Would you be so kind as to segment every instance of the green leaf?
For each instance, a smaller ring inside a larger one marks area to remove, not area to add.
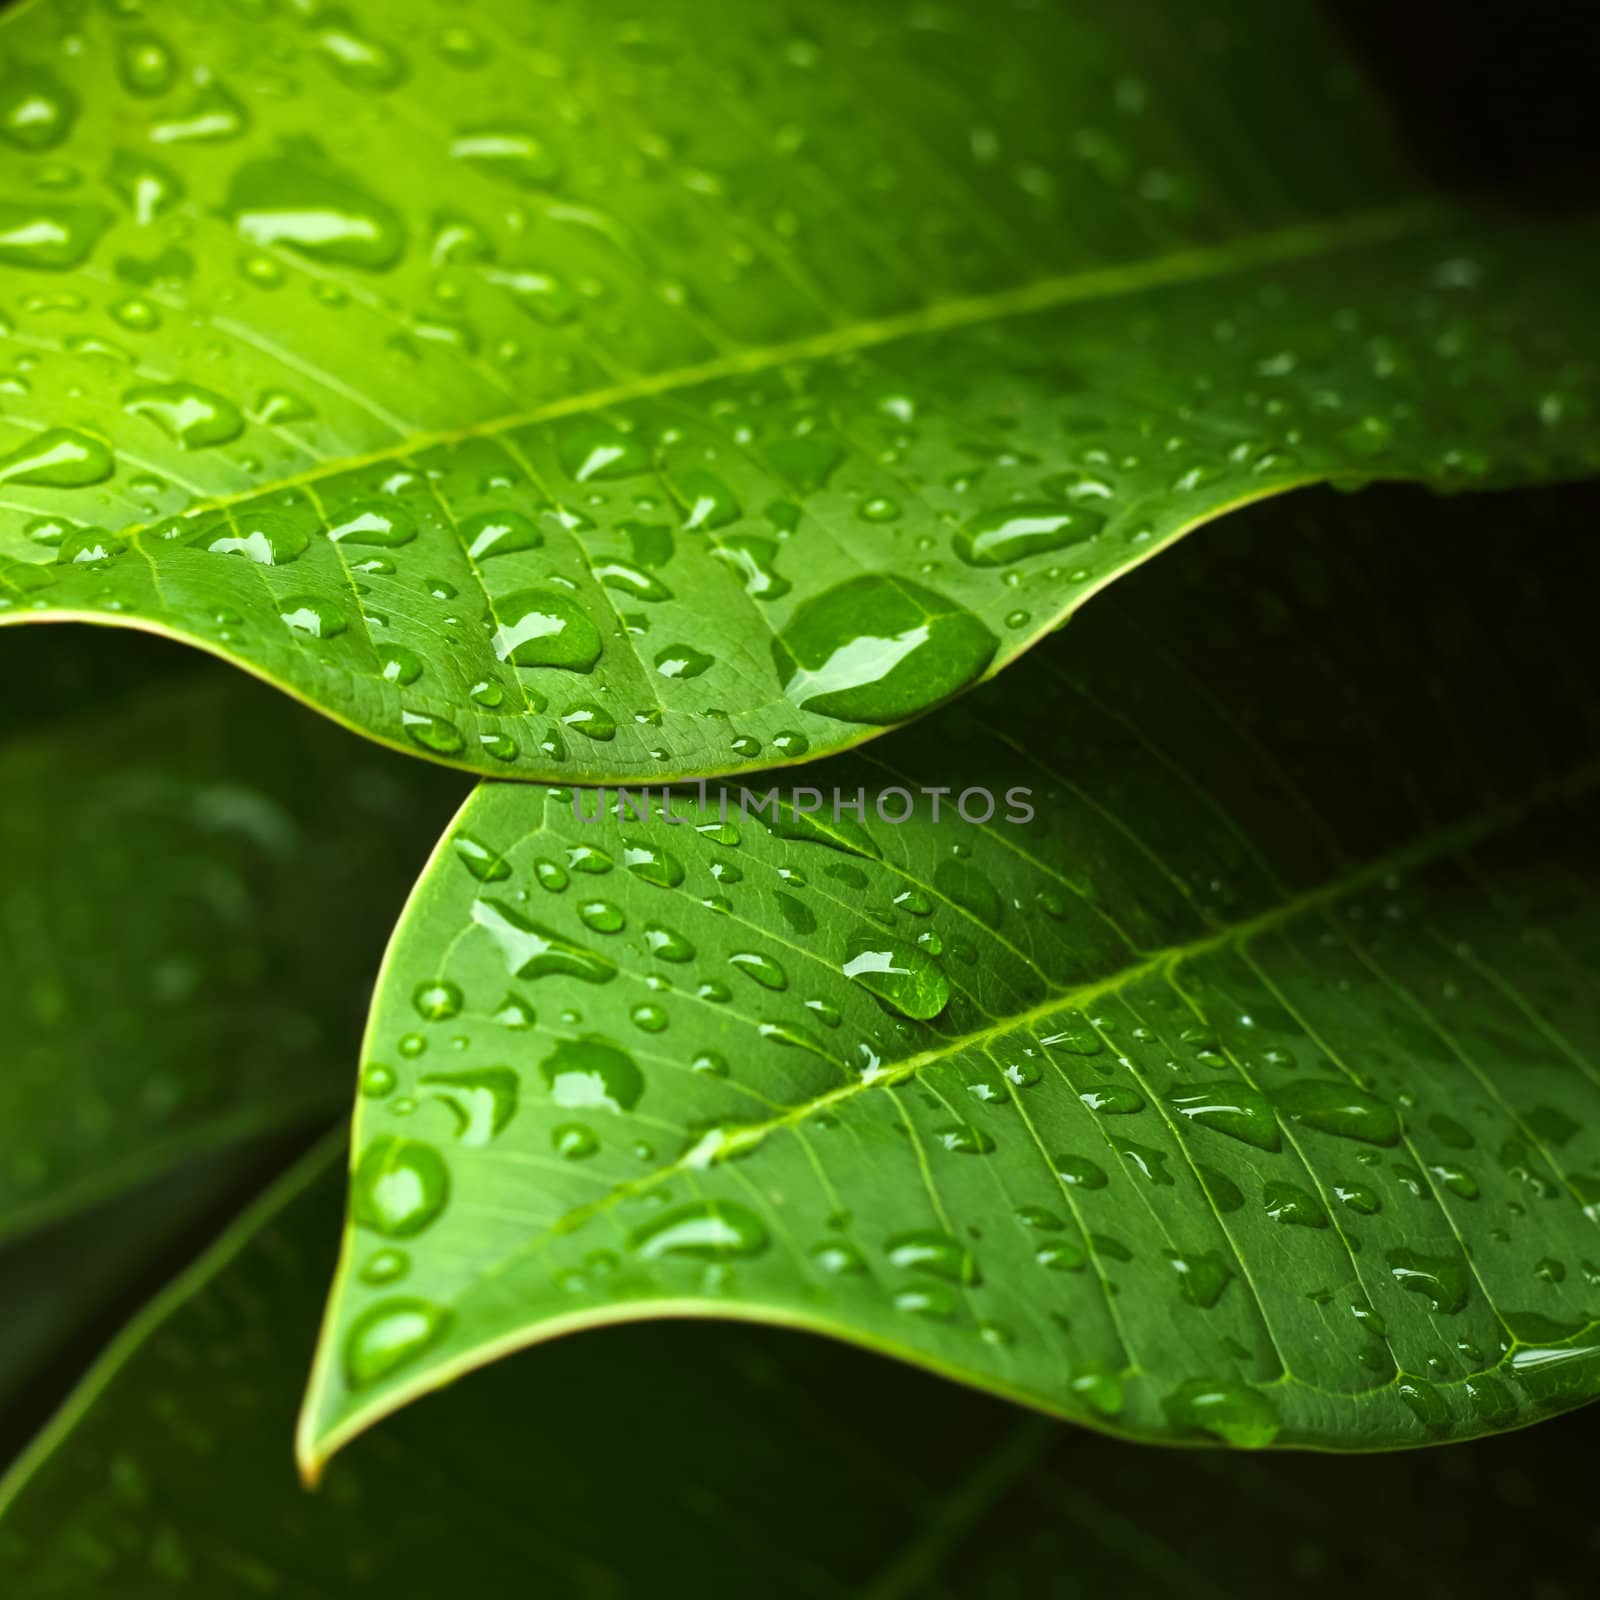
[[[1488,1433],[1588,1399],[1600,1384],[1595,1292],[1600,1276],[1600,1044],[1593,1005],[1596,725],[1593,541],[1563,531],[1593,513],[1580,498],[1502,501],[1441,520],[1420,495],[1392,491],[1355,513],[1331,495],[1244,513],[1180,561],[1147,568],[1037,656],[1024,697],[1010,684],[975,694],[872,755],[821,765],[778,796],[776,823],[675,790],[673,821],[565,790],[483,784],[421,879],[388,954],[366,1041],[347,1238],[301,1432],[306,1470],[388,1411],[509,1350],[597,1324],[675,1314],[757,1319],[827,1332],[1127,1437],[1370,1449]]]
[[[373,738],[474,771],[580,780],[717,773],[850,746],[997,671],[1119,574],[1228,507],[1314,481],[1414,478],[1449,487],[1526,482],[1596,469],[1596,230],[1459,215],[1427,187],[1324,18],[1310,3],[1204,5],[1176,25],[1107,4],[885,10],[834,0],[781,23],[761,7],[668,0],[629,20],[479,0],[446,29],[420,0],[252,12],[174,2],[150,18],[41,0],[0,17],[11,86],[0,114],[0,261],[17,282],[5,326],[28,360],[0,424],[0,623],[71,617],[157,630],[226,656]]]
[[[301,709],[215,664],[175,673],[169,648],[110,636],[1,640],[0,677],[28,687],[0,734],[0,938],[6,992],[0,1022],[0,1240],[123,1190],[198,1153],[330,1113],[347,1092],[339,1063],[355,1047],[365,989],[408,882],[458,787],[449,776],[356,744]]]
[[[1353,1589],[1582,1594],[1592,1558],[1570,1531],[1587,1515],[1587,1433],[1562,1424],[1472,1447],[1398,1458],[1197,1459],[1192,1452],[1154,1452],[1093,1437],[831,1344],[777,1331],[686,1324],[613,1329],[509,1361],[402,1416],[332,1464],[322,1493],[304,1495],[283,1449],[337,1216],[337,1187],[312,1164],[292,1176],[127,1331],[0,1489],[0,1577],[13,1600],[114,1593],[122,1600],[201,1594],[209,1600],[345,1600],[352,1595],[538,1594],[660,1597],[757,1592],[784,1600],[1133,1592],[1204,1597],[1273,1592],[1290,1569],[1302,1594],[1335,1600]]]

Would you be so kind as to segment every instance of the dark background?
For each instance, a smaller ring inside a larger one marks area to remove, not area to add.
[[[1331,11],[1341,19],[1439,180],[1451,187],[1490,192],[1510,205],[1574,210],[1600,201],[1600,7],[1591,0],[1331,0]]]

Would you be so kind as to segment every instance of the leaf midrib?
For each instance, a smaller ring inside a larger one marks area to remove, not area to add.
[[[908,1056],[870,1077],[858,1079],[793,1106],[779,1116],[731,1130],[718,1162],[755,1147],[774,1133],[803,1122],[871,1090],[899,1087],[925,1068],[1121,991],[1144,979],[1238,945],[1377,884],[1391,876],[1459,854],[1491,836],[1512,829],[1546,806],[1576,799],[1600,784],[1600,757],[1534,788],[1524,799],[1491,806],[1422,840],[1362,864],[1255,914],[1182,944],[1164,947],[1104,977],[1061,992],[1027,1010]],[[598,1200],[564,1213],[556,1223],[525,1241],[496,1270],[502,1270],[509,1260],[525,1258],[557,1235],[563,1235],[632,1198],[704,1165],[686,1155],[614,1188]]]
[[[1140,261],[1050,277],[991,294],[949,299],[894,315],[775,344],[761,345],[543,403],[536,407],[452,429],[414,433],[368,453],[322,462],[305,471],[233,494],[199,499],[181,512],[185,517],[221,509],[477,437],[492,437],[517,428],[625,404],[725,378],[757,374],[796,362],[823,360],[903,340],[1038,313],[1072,303],[1120,298],[1154,288],[1221,278],[1263,267],[1297,263],[1371,244],[1442,230],[1461,219],[1460,209],[1444,200],[1427,200],[1294,224],[1212,246],[1197,246]],[[117,531],[130,536],[155,524],[129,522]]]

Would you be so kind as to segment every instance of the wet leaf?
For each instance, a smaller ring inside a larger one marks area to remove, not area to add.
[[[398,1418],[332,1464],[322,1493],[304,1494],[281,1447],[312,1334],[338,1200],[331,1154],[291,1176],[128,1331],[0,1487],[0,1573],[15,1600],[106,1590],[143,1600],[190,1593],[239,1600],[277,1591],[308,1599],[452,1589],[488,1594],[531,1582],[556,1592],[658,1597],[760,1590],[781,1600],[847,1593],[1047,1594],[1065,1571],[1092,1582],[1209,1597],[1273,1589],[1292,1564],[1300,1592],[1321,1598],[1469,1572],[1479,1585],[1579,1593],[1590,1575],[1582,1542],[1563,1535],[1588,1512],[1580,1419],[1456,1451],[1343,1460],[1310,1454],[1201,1464],[1191,1452],[1153,1452],[1088,1435],[826,1342],[782,1331],[673,1324],[605,1330],[504,1363]],[[528,1441],[530,1427],[560,1450],[560,1469]],[[619,1432],[659,1448],[616,1449]],[[1532,1507],[1524,1485],[1550,1478]]]
[[[423,0],[281,7],[259,14],[178,3],[151,14],[38,0],[0,18],[8,88],[0,134],[0,249],[9,344],[0,435],[0,623],[73,617],[162,631],[229,658],[377,740],[476,772],[562,781],[697,775],[790,762],[860,742],[995,673],[1120,574],[1230,506],[1323,479],[1406,478],[1453,490],[1579,475],[1596,469],[1595,231],[1467,213],[1436,194],[1388,129],[1394,121],[1311,4],[1211,6],[1184,26],[1204,48],[1176,49],[1146,22],[1078,5],[899,9],[830,2],[778,20],[762,9],[665,0],[635,20],[477,0],[447,24]]]
[[[1600,1379],[1595,1208],[1600,1198],[1600,1044],[1589,999],[1596,783],[1592,555],[1578,498],[1501,502],[1439,523],[1416,492],[1387,492],[1357,514],[1332,495],[1242,513],[1180,562],[1154,564],[1038,654],[1025,698],[1006,685],[980,692],[874,752],[809,768],[766,820],[678,789],[669,826],[655,790],[647,825],[582,792],[483,784],[456,825],[505,869],[486,882],[447,840],[402,918],[369,1025],[363,1071],[382,1080],[357,1109],[354,1210],[302,1429],[307,1470],[387,1411],[508,1350],[596,1324],[682,1313],[794,1324],[882,1350],[1082,1423],[1133,1437],[1369,1449],[1485,1434],[1591,1398]],[[374,1283],[367,1264],[393,1241],[368,1192],[386,1183],[428,1219],[402,1239],[412,1267],[401,1284]],[[442,1085],[494,1071],[515,1109],[466,1126]],[[634,870],[642,850],[670,851],[681,870],[659,883]],[[428,1183],[406,1182],[394,1140],[437,1163]],[[564,941],[604,959],[603,972],[545,960]],[[447,983],[459,1004],[433,1022],[417,999]],[[618,917],[596,934],[583,908],[603,898]],[[865,821],[816,809],[864,799]]]

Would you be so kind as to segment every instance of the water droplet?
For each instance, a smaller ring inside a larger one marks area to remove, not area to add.
[[[421,748],[439,756],[448,757],[461,755],[465,748],[465,740],[454,723],[436,714],[403,707],[401,711],[401,724],[408,737]]]
[[[551,1146],[555,1153],[565,1159],[576,1160],[588,1159],[597,1153],[600,1147],[599,1138],[587,1125],[576,1123],[564,1123],[553,1128],[551,1134]]]
[[[1360,1215],[1372,1215],[1381,1209],[1381,1203],[1376,1193],[1364,1185],[1348,1183],[1338,1183],[1333,1186],[1334,1194],[1346,1207]]]
[[[748,1208],[733,1201],[701,1201],[677,1208],[637,1228],[629,1238],[630,1247],[641,1259],[653,1260],[669,1254],[714,1260],[732,1256],[750,1256],[760,1253],[768,1244],[768,1233],[760,1218]]]
[[[1211,1379],[1192,1379],[1162,1400],[1163,1408],[1174,1427],[1207,1433],[1236,1448],[1258,1449],[1270,1445],[1277,1435],[1280,1421],[1267,1395],[1246,1385]]]
[[[630,434],[601,422],[586,422],[569,429],[560,440],[559,455],[564,470],[578,483],[609,480],[635,475],[649,468],[649,458],[642,444]]]
[[[540,137],[531,130],[512,125],[498,124],[462,130],[451,140],[450,151],[452,156],[499,180],[521,189],[541,188],[553,183],[561,174],[561,162]]]
[[[204,528],[193,541],[212,553],[236,555],[265,566],[284,566],[299,558],[309,546],[309,536],[292,518],[266,510],[254,510],[242,505],[224,521]]]
[[[166,92],[175,80],[178,68],[176,60],[167,44],[156,33],[139,28],[123,34],[118,41],[118,72],[123,85],[130,93],[140,96],[154,96]]]
[[[483,899],[473,902],[473,922],[486,931],[498,946],[512,977],[535,978],[557,975],[571,976],[590,983],[609,983],[617,974],[615,963],[564,938],[553,930],[525,918],[519,911],[499,900]]]
[[[1466,1305],[1470,1292],[1470,1278],[1468,1265],[1458,1254],[1434,1256],[1407,1249],[1392,1249],[1385,1252],[1385,1259],[1396,1282],[1408,1291],[1426,1296],[1434,1313],[1451,1314],[1459,1312]]]
[[[622,930],[626,921],[625,915],[621,908],[611,902],[597,899],[579,904],[578,911],[580,918],[591,930],[610,935]]]
[[[527,589],[508,595],[497,603],[496,611],[501,621],[495,636],[495,652],[499,659],[520,667],[555,667],[588,673],[603,652],[600,634],[590,617],[572,600],[551,590]]]
[[[641,568],[617,558],[603,558],[593,564],[594,575],[604,585],[639,601],[657,603],[672,598],[672,591],[655,576]]]
[[[926,1230],[899,1234],[888,1241],[885,1247],[889,1262],[897,1268],[919,1272],[956,1284],[975,1286],[982,1281],[976,1260],[960,1241],[944,1233]]]
[[[1281,1149],[1281,1131],[1267,1097],[1257,1089],[1240,1082],[1217,1082],[1187,1088],[1168,1097],[1171,1106],[1191,1123],[1223,1133],[1261,1150],[1272,1152]]]
[[[1442,1394],[1435,1386],[1423,1379],[1409,1375],[1401,1375],[1396,1384],[1396,1388],[1402,1400],[1423,1425],[1432,1431],[1443,1430],[1450,1423],[1450,1409]]]
[[[127,205],[139,225],[146,226],[181,202],[186,196],[186,185],[171,168],[147,155],[120,150],[113,154],[106,171],[107,184]]]
[[[634,1060],[621,1049],[601,1039],[593,1037],[559,1042],[539,1066],[556,1104],[568,1109],[603,1109],[619,1113],[632,1110],[645,1090],[644,1078]]]
[[[101,207],[0,202],[0,263],[35,270],[66,270],[82,263],[113,219],[112,214]]]
[[[1179,1279],[1180,1293],[1185,1300],[1202,1309],[1209,1309],[1215,1305],[1234,1275],[1232,1270],[1217,1252],[1205,1252],[1169,1256],[1169,1260]]]
[[[806,1255],[822,1270],[833,1276],[854,1276],[866,1272],[866,1263],[861,1254],[849,1241],[841,1239],[825,1239],[810,1248]]]
[[[511,877],[511,867],[504,857],[471,835],[461,832],[456,834],[452,842],[459,858],[474,878],[481,882],[505,881]]]
[[[902,720],[969,685],[986,668],[998,641],[969,611],[931,590],[905,581],[873,575],[848,581],[802,604],[773,646],[774,661],[786,695],[794,703],[841,720],[880,724]]]
[[[458,985],[447,980],[439,979],[419,984],[414,991],[412,999],[414,1008],[423,1019],[429,1021],[441,1021],[455,1017],[460,1013],[463,1003],[463,994]]]
[[[424,667],[421,658],[407,647],[385,643],[377,646],[376,652],[380,665],[381,676],[385,681],[404,687],[414,683],[423,675]]]
[[[615,737],[617,722],[607,710],[595,702],[582,702],[571,707],[562,714],[562,723],[592,740],[605,743]]]
[[[1105,523],[1101,514],[1080,508],[1066,508],[1052,503],[1028,503],[1001,507],[973,518],[955,536],[955,551],[962,561],[975,566],[998,566],[1060,549],[1094,536]]]
[[[351,1179],[351,1213],[354,1223],[390,1237],[410,1237],[420,1233],[435,1221],[447,1204],[451,1188],[448,1168],[435,1147],[420,1141],[383,1134],[371,1142],[363,1152]]]
[[[404,60],[395,49],[362,33],[347,12],[328,10],[317,15],[315,43],[337,76],[358,89],[384,91],[394,87],[404,80],[407,70]]]
[[[238,408],[226,397],[193,384],[175,382],[134,387],[122,396],[122,405],[124,412],[151,420],[184,450],[208,448],[231,442],[243,431],[244,419]]]
[[[538,548],[544,543],[544,536],[528,517],[513,511],[485,511],[466,518],[460,525],[460,534],[472,559],[479,561]]]
[[[460,1144],[474,1149],[486,1146],[503,1131],[517,1113],[521,1081],[510,1067],[499,1066],[425,1074],[418,1081],[423,1093],[443,1103],[455,1117],[455,1137]]]
[[[930,1019],[942,1011],[949,999],[949,982],[939,964],[913,944],[865,929],[850,941],[842,972],[908,1018]]]
[[[442,1338],[450,1323],[450,1314],[426,1301],[413,1298],[396,1298],[380,1302],[361,1314],[349,1327],[344,1346],[345,1377],[353,1390],[367,1387],[390,1375]]]
[[[698,677],[714,664],[715,657],[686,645],[670,645],[658,651],[654,659],[657,672],[662,676],[672,679],[688,680]]]
[[[1104,1085],[1085,1090],[1079,1094],[1080,1101],[1091,1110],[1104,1115],[1128,1115],[1143,1110],[1145,1102],[1139,1091],[1127,1085]]]
[[[728,526],[742,516],[742,508],[734,494],[719,477],[701,468],[671,473],[668,483],[684,508],[684,528],[690,531],[709,531]]]
[[[1089,1190],[1105,1188],[1109,1181],[1107,1173],[1097,1164],[1088,1158],[1071,1154],[1057,1154],[1051,1158],[1055,1171],[1065,1184]]]
[[[317,260],[371,270],[387,269],[398,260],[405,246],[405,229],[397,213],[353,180],[301,160],[283,158],[247,163],[234,175],[223,208],[243,237],[258,248],[285,247]]]
[[[373,1253],[362,1266],[359,1275],[362,1282],[370,1286],[380,1286],[395,1282],[403,1278],[409,1270],[410,1260],[405,1252],[395,1249],[382,1249]]]
[[[315,595],[297,595],[283,598],[278,604],[279,614],[291,630],[307,637],[321,639],[332,638],[345,632],[348,624],[343,612],[331,602]]]
[[[340,509],[338,518],[327,531],[328,538],[336,543],[359,547],[394,548],[410,543],[416,537],[417,529],[409,513],[397,504],[374,501],[358,501]]]
[[[733,568],[743,580],[746,594],[754,599],[765,601],[776,600],[789,592],[792,584],[774,569],[779,547],[775,541],[754,534],[734,534],[725,537],[712,547],[710,553],[715,559]]]
[[[945,1125],[933,1130],[933,1138],[942,1148],[953,1153],[983,1155],[991,1153],[996,1147],[996,1142],[988,1133],[970,1123],[959,1122]]]
[[[644,932],[647,945],[652,953],[662,960],[677,964],[685,963],[693,959],[695,952],[694,947],[676,931],[659,924],[646,924]]]
[[[786,990],[789,979],[783,968],[776,960],[759,952],[735,952],[728,957],[729,964],[765,989],[776,991]]]
[[[1355,1084],[1331,1079],[1305,1079],[1286,1084],[1273,1093],[1272,1099],[1280,1111],[1311,1129],[1373,1144],[1392,1147],[1401,1137],[1400,1121],[1393,1109],[1380,1099]]]
[[[69,134],[78,114],[78,98],[49,72],[11,62],[7,67],[5,82],[0,88],[0,135],[17,147],[30,152],[42,151],[60,144]]]
[[[1284,1181],[1272,1181],[1263,1186],[1263,1205],[1267,1215],[1274,1221],[1281,1224],[1321,1229],[1329,1226],[1329,1219],[1320,1201],[1306,1189]]]
[[[680,861],[664,848],[638,840],[624,842],[623,863],[636,877],[662,888],[673,888],[684,882],[685,870]]]
[[[360,1092],[365,1096],[371,1098],[382,1098],[393,1092],[398,1082],[394,1069],[383,1063],[371,1063],[364,1068],[360,1080]]]
[[[74,429],[52,428],[39,433],[0,460],[0,481],[60,488],[90,486],[108,479],[114,470],[114,458],[105,444],[97,438]]]

